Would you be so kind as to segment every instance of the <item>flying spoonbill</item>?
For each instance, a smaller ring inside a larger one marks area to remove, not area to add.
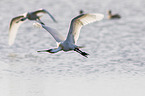
[[[17,31],[19,27],[26,19],[31,20],[35,20],[39,22],[44,25],[44,24],[40,19],[41,16],[38,15],[41,14],[42,12],[42,14],[46,13],[47,14],[51,17],[54,22],[56,22],[56,21],[52,15],[46,10],[41,8],[42,9],[40,9],[36,11],[31,12],[27,12],[19,16],[12,18],[11,23],[10,21],[9,32],[9,43],[8,41],[9,45],[12,45],[13,44],[16,37]]]
[[[118,14],[112,14],[111,10],[109,10],[108,13],[108,19],[120,19],[122,17]]]
[[[42,27],[43,28],[51,34],[56,41],[57,43],[57,48],[45,50],[39,51],[36,52],[44,52],[55,53],[62,50],[65,51],[69,51],[73,50],[77,52],[86,57],[89,55],[89,54],[80,50],[79,48],[83,48],[81,46],[77,46],[76,44],[80,33],[80,29],[85,25],[93,22],[102,20],[104,17],[104,15],[103,14],[95,13],[91,13],[87,14],[83,14],[78,16],[73,19],[72,20],[71,22],[69,31],[67,37],[65,38],[59,33],[54,29],[40,23],[34,23],[34,26]]]

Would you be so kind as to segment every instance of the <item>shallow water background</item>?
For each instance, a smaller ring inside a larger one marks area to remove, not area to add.
[[[145,82],[144,84],[145,76],[145,7],[145,1],[143,0],[93,0],[48,0],[1,0],[0,3],[0,12],[1,10],[0,19],[1,24],[0,29],[0,39],[0,52],[0,96],[145,96]],[[103,13],[105,16],[104,20],[90,24],[82,28],[80,36],[77,45],[82,45],[86,46],[82,50],[90,54],[88,58],[83,57],[79,54],[73,51],[69,52],[60,52],[55,54],[43,53],[37,53],[37,50],[46,49],[56,47],[55,40],[45,30],[33,27],[34,21],[28,21],[22,24],[19,29],[15,42],[11,47],[7,45],[8,39],[8,33],[9,23],[12,18],[18,15],[28,11],[33,11],[38,9],[43,8],[49,11],[56,19],[59,23],[54,23],[47,14],[42,17],[42,21],[47,25],[56,29],[66,37],[68,31],[70,22],[73,17],[79,15],[79,10],[83,9],[85,13]],[[118,20],[107,20],[107,10],[111,9],[113,13],[119,13],[122,18]]]

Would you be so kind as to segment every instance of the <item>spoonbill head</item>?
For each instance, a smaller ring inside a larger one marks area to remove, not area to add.
[[[58,46],[57,47],[57,48],[45,50],[39,51],[37,52],[45,52],[54,53],[58,52],[62,50],[65,51],[69,51],[73,50],[77,52],[86,57],[89,55],[89,54],[80,50],[80,48],[82,48],[81,46],[77,46],[76,44],[80,33],[80,29],[84,26],[88,24],[93,22],[102,20],[104,17],[104,15],[103,14],[95,13],[91,13],[87,14],[83,14],[76,17],[72,19],[70,26],[70,27],[67,37],[65,38],[58,32],[54,29],[40,23],[34,23],[35,26],[38,26],[43,28],[51,34],[56,41]]]
[[[82,10],[79,11],[80,14],[84,14],[84,11]]]
[[[13,44],[16,37],[17,31],[19,27],[22,23],[28,19],[29,20],[35,20],[40,23],[44,25],[44,23],[39,19],[43,16],[39,16],[40,13],[44,14],[48,14],[54,22],[56,22],[55,18],[46,10],[44,9],[40,9],[32,12],[27,12],[19,16],[12,18],[11,23],[10,21],[9,32],[9,41],[8,42],[10,46]]]

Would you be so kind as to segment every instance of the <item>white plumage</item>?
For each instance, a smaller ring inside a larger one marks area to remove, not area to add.
[[[42,24],[44,24],[40,19],[41,15],[40,17],[38,14],[43,13],[44,14],[45,13],[49,15],[55,23],[56,21],[54,18],[47,10],[43,9],[39,9],[39,10],[32,12],[28,12],[16,17],[12,18],[11,23],[10,21],[9,32],[9,39],[8,44],[11,45],[13,44],[16,37],[17,31],[20,25],[25,21],[27,20],[25,19],[31,20],[35,20]]]
[[[90,54],[83,52],[78,48],[82,48],[78,46],[77,47],[76,43],[78,39],[80,31],[80,30],[82,27],[83,26],[93,22],[102,20],[104,17],[104,15],[102,14],[94,13],[90,13],[88,14],[83,14],[78,16],[73,19],[72,19],[69,31],[66,39],[59,33],[54,29],[42,24],[35,23],[34,25],[36,26],[40,26],[42,27],[50,33],[54,38],[58,44],[58,47],[54,49],[51,49],[40,51],[37,52],[44,52],[55,53],[62,50],[64,51],[68,51],[73,50],[77,52],[86,57],[88,57],[86,56]]]

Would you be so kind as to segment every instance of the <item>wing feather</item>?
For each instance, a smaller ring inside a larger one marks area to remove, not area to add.
[[[57,22],[53,16],[46,10],[41,8],[41,9],[38,10],[33,12],[34,14],[45,13],[49,15],[54,22]]]
[[[59,42],[63,42],[65,39],[61,34],[54,29],[45,25],[38,23],[34,23],[33,25],[37,27],[42,27],[52,35],[55,40],[59,43]]]
[[[22,16],[18,16],[13,18],[10,23],[9,30],[9,39],[8,44],[11,46],[13,44],[16,37],[17,31],[19,27],[24,21],[18,21],[25,16],[23,16],[22,14]]]
[[[80,32],[80,28],[81,30],[82,26],[84,26],[90,23],[94,23],[93,22],[102,20],[104,16],[103,14],[93,13],[89,13],[91,14],[83,14],[78,16],[73,19],[72,19],[69,31],[66,41],[68,41],[75,44],[77,42]]]

